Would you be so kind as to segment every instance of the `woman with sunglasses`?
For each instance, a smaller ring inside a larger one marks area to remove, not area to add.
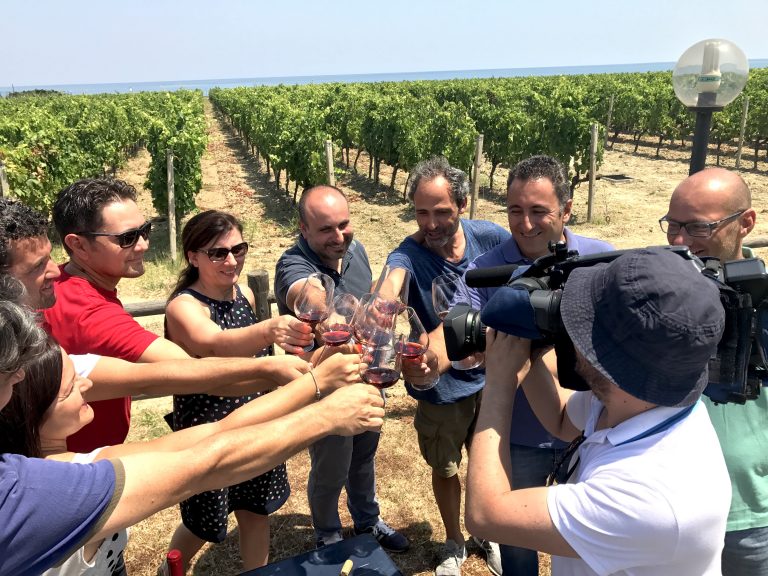
[[[263,355],[267,346],[277,344],[290,353],[300,353],[314,338],[306,324],[288,314],[258,323],[254,311],[254,297],[250,289],[237,285],[249,246],[242,238],[242,225],[233,215],[210,209],[195,216],[184,226],[182,233],[183,251],[187,264],[170,296],[166,311],[166,337],[178,344],[193,357]],[[269,523],[267,515],[279,509],[289,496],[290,491],[284,464],[261,476],[226,489],[202,493],[181,503],[182,522],[174,533],[169,548],[181,550],[186,566],[206,541],[220,543],[226,537],[228,512],[235,512],[240,534],[240,548],[244,571],[267,564],[269,549]],[[179,430],[207,422],[218,421],[239,406],[257,396],[226,398],[201,394],[174,395],[173,429]]]
[[[138,454],[179,452],[193,447],[208,438],[228,430],[238,429],[269,421],[283,413],[298,409],[307,402],[307,390],[311,390],[315,379],[320,389],[327,394],[339,387],[358,381],[359,359],[357,355],[334,354],[317,367],[312,376],[303,375],[283,387],[272,402],[253,402],[218,422],[194,427],[145,442],[128,443],[99,448],[85,455],[67,451],[66,439],[91,422],[95,413],[86,400],[91,381],[78,375],[71,360],[50,335],[37,355],[25,366],[22,383],[14,387],[12,398],[0,413],[0,454],[17,454],[31,458],[44,458],[66,462],[87,463],[108,459],[119,459]],[[60,565],[45,572],[43,576],[125,575],[121,553],[127,542],[127,531],[123,529],[109,537],[86,544],[77,550]],[[151,476],[156,470],[148,469],[147,474]],[[186,484],[190,479],[181,479]],[[119,557],[120,565],[114,562]]]

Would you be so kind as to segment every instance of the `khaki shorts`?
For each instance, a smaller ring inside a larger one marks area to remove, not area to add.
[[[481,392],[478,392],[454,404],[437,405],[424,401],[418,401],[414,422],[414,426],[417,432],[420,451],[426,462],[439,476],[447,478],[457,475],[462,458],[462,447],[470,443],[480,405]]]

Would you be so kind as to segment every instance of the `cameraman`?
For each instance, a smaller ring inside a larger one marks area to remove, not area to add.
[[[565,241],[569,250],[575,250],[584,255],[614,250],[611,245],[602,241],[577,235],[565,227],[571,216],[572,202],[569,185],[564,168],[557,160],[540,154],[521,161],[511,169],[508,177],[506,202],[511,238],[473,261],[467,269],[494,267],[507,264],[529,265],[537,258],[549,254],[549,242]],[[543,486],[554,461],[565,445],[549,435],[533,413],[521,388],[516,396],[509,447],[513,466],[512,485],[516,488]],[[537,551],[505,546],[500,546],[503,572],[516,576],[535,576],[539,575]],[[472,308],[482,309],[498,287],[488,288],[468,288]]]
[[[747,401],[745,405],[729,404],[717,405],[704,397],[704,402],[719,439],[729,472],[732,486],[732,497],[722,558],[723,576],[768,575],[768,448],[768,395],[764,392],[756,399]],[[716,257],[723,262],[752,257],[752,252],[742,244],[755,225],[756,213],[751,207],[751,196],[748,186],[739,175],[721,168],[711,168],[696,173],[679,184],[671,197],[668,213],[659,221],[669,243],[675,245],[687,245],[693,253],[700,257]]]
[[[577,439],[555,472],[559,485],[516,490],[510,484],[511,463],[506,448],[516,390],[531,369],[531,341],[489,330],[486,357],[486,387],[469,460],[466,520],[468,528],[479,536],[552,554],[552,576],[567,574],[621,574],[664,576],[719,576],[720,556],[730,497],[729,479],[717,438],[704,407],[697,401],[708,381],[708,359],[715,354],[726,321],[716,285],[678,255],[659,248],[634,250],[609,263],[573,269],[564,287],[561,304],[562,321],[577,353],[576,370],[592,391],[572,393],[567,399],[553,380],[542,373],[533,387],[526,385],[526,393],[536,413],[550,432],[565,440]]]

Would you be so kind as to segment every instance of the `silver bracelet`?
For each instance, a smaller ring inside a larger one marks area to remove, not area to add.
[[[309,373],[314,383],[315,389],[316,389],[315,394],[315,398],[318,402],[321,398],[321,392],[315,377],[313,373],[311,368],[310,368],[308,373]]]

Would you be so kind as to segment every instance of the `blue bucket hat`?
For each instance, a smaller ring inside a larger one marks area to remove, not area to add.
[[[719,290],[713,281],[703,276],[695,264],[661,247],[632,250],[609,263],[572,270],[563,290],[561,308],[563,323],[575,347],[589,363],[621,389],[639,399],[663,406],[685,406],[695,403],[708,383],[708,360],[715,355],[724,328],[725,316],[719,297]]]

